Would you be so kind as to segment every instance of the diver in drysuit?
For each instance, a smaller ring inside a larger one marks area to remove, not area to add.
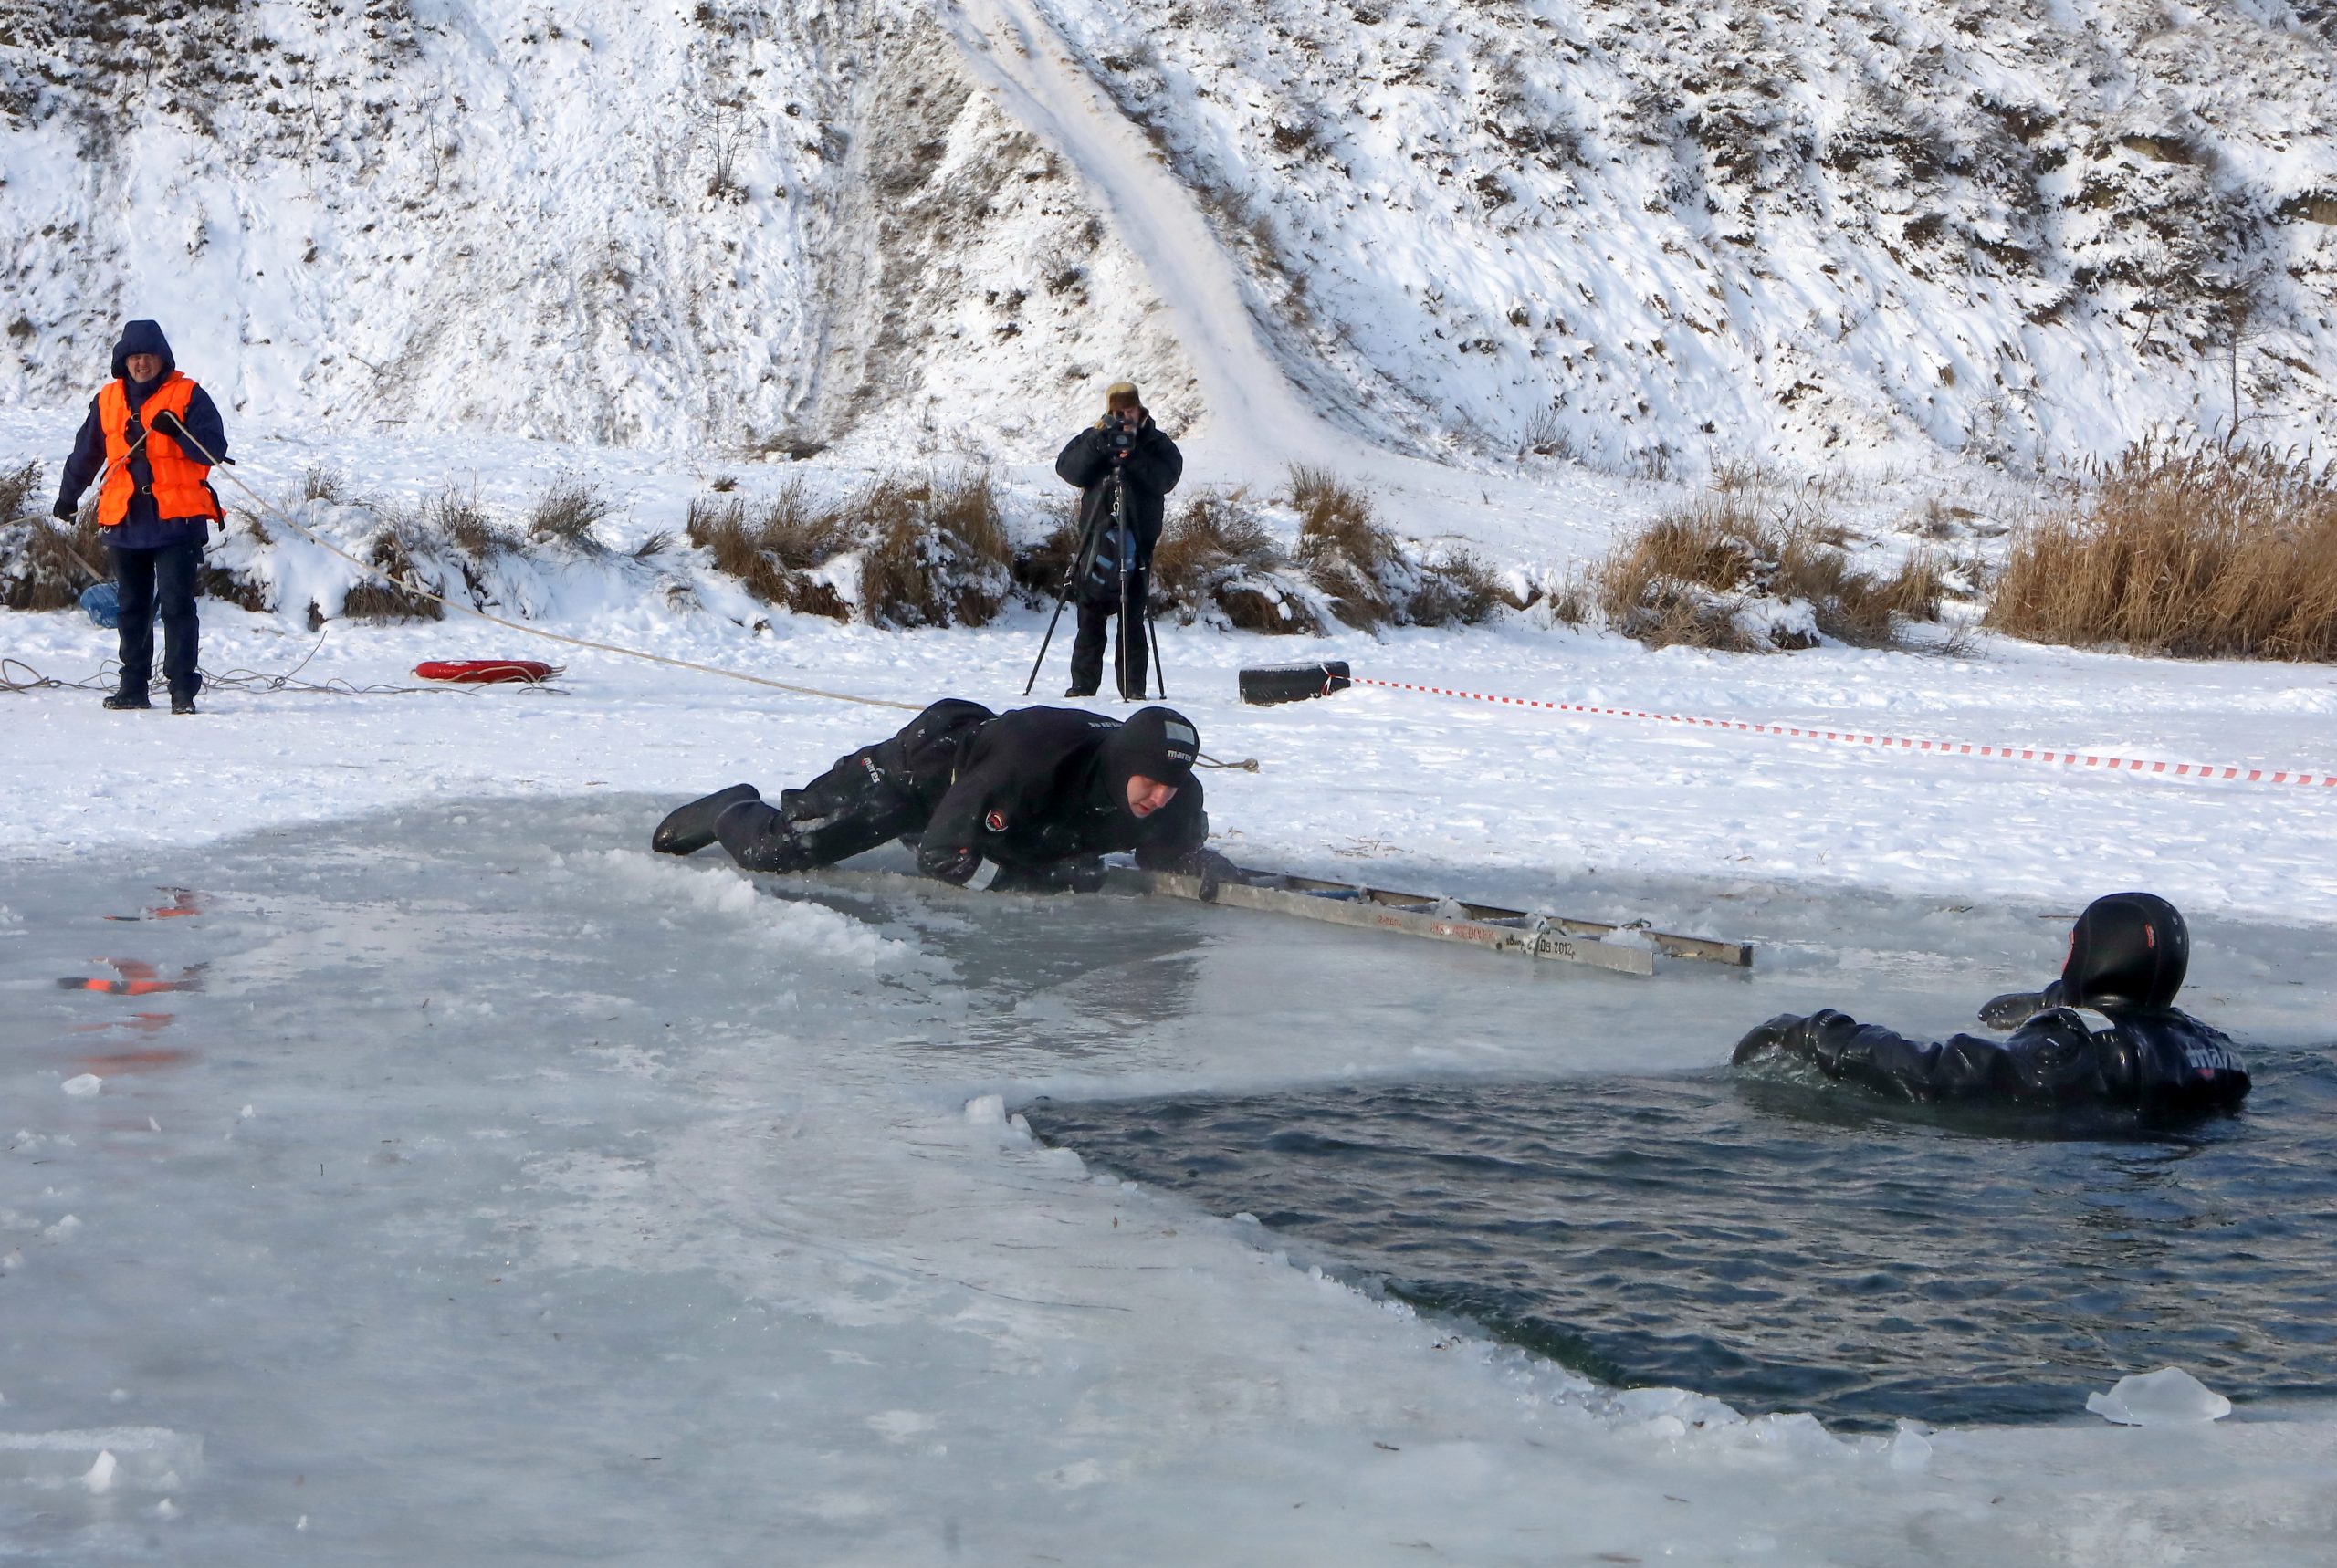
[[[1204,849],[1208,830],[1201,785],[1191,777],[1198,752],[1198,732],[1182,715],[1160,706],[1143,708],[1123,720],[1072,709],[1033,706],[997,716],[978,703],[948,698],[927,708],[895,737],[846,756],[801,790],[786,790],[774,809],[748,783],[710,795],[672,812],[654,833],[653,849],[685,856],[718,841],[749,871],[786,872],[829,865],[898,837],[914,842],[922,873],[952,883],[1005,891],[1087,890],[1101,885],[1103,853],[1131,850],[1145,869],[1200,871],[1221,861]]]
[[[2133,1109],[2155,1117],[2235,1110],[2251,1089],[2249,1077],[2229,1037],[2172,1006],[2187,971],[2189,939],[2184,919],[2168,901],[2147,893],[2122,893],[2097,899],[2075,922],[2062,976],[2041,992],[2002,995],[1981,1009],[1983,1023],[2013,1031],[2002,1042],[1959,1032],[1945,1041],[1919,1042],[1829,1009],[1807,1017],[1782,1014],[1745,1034],[1731,1060],[1740,1065],[1777,1051],[1807,1057],[1830,1077],[1857,1082],[1900,1099],[2061,1107],[2085,1105]],[[2088,1012],[2108,1027],[2094,1028]]]

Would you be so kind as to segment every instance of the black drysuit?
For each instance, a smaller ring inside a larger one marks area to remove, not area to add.
[[[914,841],[922,873],[954,883],[1009,891],[1048,891],[1096,885],[1106,852],[1133,851],[1139,864],[1155,870],[1199,865],[1208,832],[1200,784],[1189,777],[1198,738],[1188,721],[1166,707],[1143,708],[1125,721],[1065,708],[1031,707],[994,717],[978,704],[948,699],[927,709],[895,737],[846,756],[802,789],[785,791],[776,810],[743,785],[681,809],[659,829],[654,846],[686,854],[716,838],[747,870],[781,872],[832,864],[896,837]],[[1178,788],[1170,802],[1141,819],[1127,805],[1127,780],[1137,774]],[[710,831],[686,831],[693,816],[707,817],[711,807]]]
[[[2045,991],[1996,998],[1982,1009],[1983,1019],[2013,1030],[2002,1042],[1961,1032],[1944,1041],[1920,1042],[1829,1009],[1807,1017],[1782,1014],[1747,1033],[1732,1057],[1740,1065],[1775,1050],[1810,1059],[1827,1074],[1905,1100],[1995,1103],[2047,1108],[2086,1105],[2132,1109],[2154,1117],[2236,1109],[2250,1090],[2250,1078],[2230,1038],[2171,1005],[2187,969],[2188,933],[2174,906],[2150,894],[2121,894],[2095,901],[2076,924],[2064,975]],[[2080,1008],[2097,1014],[2107,1027],[2094,1029]]]
[[[1150,563],[1163,528],[1166,496],[1181,478],[1182,458],[1177,446],[1147,415],[1133,434],[1124,460],[1115,465],[1113,423],[1108,417],[1068,442],[1056,461],[1058,476],[1083,490],[1079,514],[1082,545],[1072,587],[1078,607],[1077,632],[1072,653],[1072,693],[1083,695],[1095,693],[1102,678],[1107,621],[1126,609],[1114,647],[1118,690],[1125,700],[1140,700],[1147,688],[1148,650],[1145,635]],[[1116,486],[1121,493],[1116,526],[1112,510]]]

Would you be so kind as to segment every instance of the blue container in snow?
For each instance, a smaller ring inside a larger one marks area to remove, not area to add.
[[[79,603],[94,622],[103,628],[113,629],[119,626],[120,610],[118,589],[112,582],[100,582],[87,589],[79,597]]]

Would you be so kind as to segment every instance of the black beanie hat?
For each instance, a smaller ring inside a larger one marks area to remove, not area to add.
[[[1101,752],[1115,800],[1125,802],[1127,779],[1138,775],[1180,789],[1189,780],[1198,752],[1198,732],[1189,721],[1176,710],[1156,706],[1142,708],[1125,720],[1105,742]]]
[[[2064,1005],[2160,1009],[2171,1006],[2186,976],[2189,948],[2187,927],[2180,913],[2167,900],[2148,893],[2132,892],[2107,895],[2090,904],[2072,929],[2069,955],[2062,973],[2060,999]]]

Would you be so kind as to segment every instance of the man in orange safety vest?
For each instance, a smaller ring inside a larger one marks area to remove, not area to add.
[[[110,709],[148,709],[156,609],[166,633],[163,669],[173,714],[194,714],[200,684],[195,589],[208,528],[224,516],[206,478],[213,461],[225,461],[226,444],[220,413],[204,389],[177,371],[169,343],[156,321],[129,321],[112,354],[113,379],[94,398],[65,469],[54,515],[69,523],[87,487],[99,482],[97,517],[112,558],[119,595],[120,684],[103,703]]]

